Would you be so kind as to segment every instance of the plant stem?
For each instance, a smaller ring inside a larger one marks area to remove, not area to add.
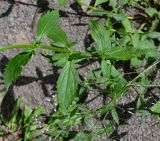
[[[160,63],[160,61],[158,61],[156,62],[150,66],[142,72],[131,81],[119,92],[117,96],[120,97],[118,96],[122,96],[122,94],[126,91],[129,86],[130,86],[139,78],[145,73],[155,66]],[[116,98],[117,97],[113,98],[116,99]]]
[[[115,106],[117,101],[119,97],[123,95],[123,94],[128,88],[130,86],[140,77],[145,73],[155,66],[160,63],[160,60],[156,62],[150,66],[142,72],[131,81],[115,96],[109,103],[101,108],[98,109],[97,112],[102,113],[103,113],[110,111],[113,107],[114,109],[114,105]]]
[[[0,51],[4,51],[8,50],[21,48],[22,49],[29,49],[34,48],[34,45],[11,45],[4,47],[0,47]]]
[[[77,3],[81,5],[91,9],[96,10],[98,8],[88,5],[80,0],[76,0]]]
[[[85,57],[83,58],[88,58],[93,57],[88,53],[84,52],[74,51],[72,49],[72,51],[68,49],[64,48],[57,47],[45,45],[41,45],[31,44],[25,44],[27,45],[21,44],[17,44],[19,45],[11,45],[4,47],[0,47],[0,51],[4,51],[8,50],[21,48],[22,49],[35,49],[36,48],[45,49],[58,52],[65,53],[79,53]]]

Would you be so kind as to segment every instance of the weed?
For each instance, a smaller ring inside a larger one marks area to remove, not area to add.
[[[160,13],[148,0],[143,1],[134,1],[126,0],[117,2],[116,0],[96,0],[94,5],[87,5],[80,0],[76,0],[77,3],[87,7],[90,14],[103,16],[106,22],[103,24],[98,21],[90,21],[89,24],[90,33],[92,38],[95,42],[95,46],[84,52],[74,50],[76,43],[69,40],[66,34],[59,24],[59,10],[49,11],[40,17],[36,32],[37,39],[31,44],[27,45],[12,45],[0,48],[0,51],[5,51],[20,48],[24,51],[10,59],[5,69],[4,76],[4,83],[7,90],[21,73],[24,66],[28,63],[31,58],[37,54],[36,50],[40,49],[53,51],[54,55],[42,55],[48,60],[56,66],[62,68],[56,84],[56,90],[58,98],[58,111],[52,113],[48,116],[44,116],[45,120],[42,120],[41,126],[39,126],[37,121],[33,120],[35,116],[42,117],[42,109],[40,108],[33,110],[26,106],[22,110],[19,115],[18,112],[20,105],[20,99],[17,100],[9,119],[5,119],[1,117],[3,126],[7,127],[12,134],[16,132],[17,138],[27,140],[38,139],[42,134],[48,137],[60,140],[67,139],[73,139],[77,141],[87,140],[88,141],[93,140],[103,134],[110,134],[115,130],[115,125],[119,125],[120,123],[119,113],[117,111],[117,104],[119,100],[131,87],[135,89],[138,95],[136,109],[140,114],[145,115],[152,113],[159,114],[160,102],[158,101],[155,105],[149,106],[144,96],[145,90],[149,87],[159,87],[159,84],[153,84],[150,80],[150,73],[154,67],[160,63],[159,59],[160,55],[157,48],[156,44],[159,40],[160,34],[157,30],[158,26]],[[96,91],[103,93],[109,98],[104,106],[97,109],[89,109],[82,99],[94,86]],[[123,8],[129,6],[136,7],[144,10],[144,18],[147,22],[140,24],[138,28],[132,28],[132,20],[136,20],[136,17],[127,16],[125,9]],[[126,79],[123,73],[119,71],[119,70],[115,64],[118,62],[125,62],[130,61],[130,66],[134,69],[140,68],[145,60],[147,63],[142,68],[140,72],[133,78],[132,73],[128,72],[127,76],[132,79]],[[83,66],[85,62],[89,62],[95,59],[99,61],[100,66],[98,69],[87,72],[87,76],[82,76],[76,66]],[[43,44],[44,38],[48,38],[52,41],[50,45]],[[0,134],[4,136],[6,135],[6,130],[1,129]],[[107,3],[109,7],[107,10],[103,7],[103,3]],[[60,3],[62,5],[66,4],[68,0],[61,0]],[[84,125],[85,129],[83,130],[78,130],[77,127]],[[95,118],[101,122],[97,124],[91,120]],[[148,66],[151,61],[153,63]]]

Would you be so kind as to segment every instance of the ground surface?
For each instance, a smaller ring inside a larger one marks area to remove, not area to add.
[[[19,79],[10,89],[2,103],[2,110],[9,110],[9,106],[18,96],[22,96],[23,102],[29,106],[34,107],[40,105],[44,106],[47,113],[52,109],[53,105],[49,102],[47,98],[49,95],[54,93],[53,88],[53,84],[57,78],[57,70],[50,64],[41,56],[37,53],[36,57],[33,57],[29,64],[25,68],[22,74]],[[0,1],[0,46],[3,46],[11,44],[27,43],[31,43],[35,37],[34,36],[34,32],[32,27],[31,27],[34,15],[37,9],[36,4],[36,0],[19,0],[32,5],[18,4],[11,4],[4,1]],[[118,128],[118,132],[113,135],[113,139],[109,140],[133,141],[160,141],[160,128],[155,124],[155,120],[153,116],[142,117],[134,113],[134,110],[132,114],[125,112],[121,119],[126,121]],[[71,1],[66,7],[62,9],[61,16],[61,23],[64,29],[68,34],[70,39],[73,41],[78,41],[77,49],[83,50],[85,45],[87,47],[88,39],[87,37],[88,31],[87,23],[92,17],[85,16],[81,16],[77,11],[77,6]],[[0,79],[3,72],[3,68],[9,57],[11,57],[16,54],[20,50],[14,50],[0,53]],[[124,100],[126,105],[130,108],[135,107],[134,101],[136,97],[134,93],[129,93],[128,96]],[[89,105],[91,107],[98,107],[103,100],[100,96],[98,99],[92,100]],[[51,9],[56,7],[58,0],[54,0],[56,1],[50,3],[49,6]],[[108,140],[105,136],[103,138],[97,140]],[[0,83],[0,88],[3,88],[3,83]],[[93,95],[88,98],[88,100],[91,99],[95,96]],[[36,18],[36,22],[37,20],[41,13],[40,12]],[[2,82],[1,78],[0,82]]]

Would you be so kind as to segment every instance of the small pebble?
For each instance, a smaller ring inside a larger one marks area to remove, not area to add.
[[[55,112],[58,110],[55,108],[54,111]]]
[[[45,100],[45,101],[50,102],[51,102],[51,98],[50,97],[46,97]]]

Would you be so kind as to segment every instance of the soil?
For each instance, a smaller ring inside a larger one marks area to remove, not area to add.
[[[44,106],[46,113],[50,113],[54,106],[54,103],[50,103],[49,99],[50,95],[55,93],[53,84],[57,81],[57,69],[50,64],[40,55],[41,51],[38,51],[36,56],[31,59],[31,60],[24,69],[23,72],[19,78],[12,86],[3,100],[1,106],[2,112],[5,111],[6,117],[13,103],[19,96],[21,96],[25,104],[34,108],[38,106]],[[41,1],[39,0],[21,0],[17,3],[12,0],[6,1],[0,1],[0,47],[12,44],[28,43],[32,43],[35,37],[35,27],[33,31],[32,25],[36,26],[37,21],[39,17],[45,10],[52,9],[56,8],[58,4],[58,0],[51,1],[42,5],[38,3]],[[133,111],[132,113],[126,112],[122,113],[121,116],[122,124],[118,127],[118,131],[113,134],[111,140],[104,136],[97,139],[97,140],[102,141],[110,140],[125,141],[160,141],[160,127],[156,124],[156,120],[152,115],[146,116],[140,116]],[[64,29],[68,34],[70,40],[79,42],[75,49],[81,50],[85,50],[85,47],[89,46],[90,40],[88,36],[88,21],[91,19],[98,19],[98,17],[91,17],[83,14],[82,9],[72,1],[61,10],[61,24]],[[0,88],[3,88],[3,77],[4,67],[9,58],[15,55],[15,54],[21,50],[11,50],[13,51],[0,52]],[[134,108],[135,106],[136,93],[131,90],[121,102],[121,106],[125,107],[129,109]],[[98,95],[94,94],[88,97],[86,101],[90,101],[88,105],[92,108],[96,108],[103,103],[103,97],[99,96],[100,97],[94,98]],[[37,10],[37,8],[40,10],[33,21],[34,16]],[[95,67],[96,63],[94,63],[90,66]],[[83,71],[88,68],[85,68]],[[159,90],[156,92],[159,93]]]

